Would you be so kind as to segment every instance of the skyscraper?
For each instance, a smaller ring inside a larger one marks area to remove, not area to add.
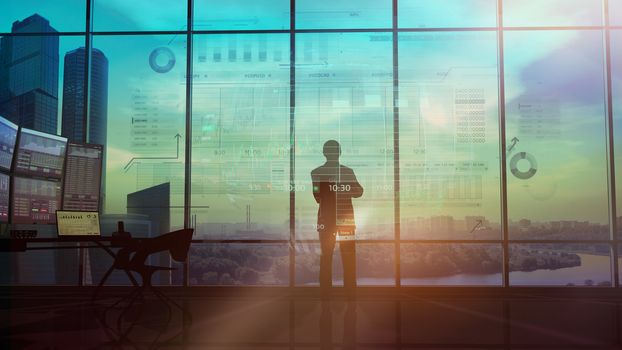
[[[67,137],[70,141],[95,143],[104,145],[106,141],[107,131],[108,78],[108,60],[100,50],[91,49],[90,99],[88,129],[88,138],[84,138],[84,94],[86,49],[82,47],[65,54],[64,61],[63,98],[62,109],[62,136]]]
[[[74,142],[85,142],[106,145],[107,126],[108,80],[108,60],[100,50],[92,49],[91,53],[90,94],[89,98],[88,137],[84,136],[84,122],[85,78],[86,50],[83,46],[65,54],[64,61],[63,91],[62,114],[61,135]],[[57,275],[57,284],[68,283],[78,271],[72,266],[77,266],[78,257],[77,253],[62,252],[55,254]],[[100,208],[104,208],[105,182],[105,157],[103,158],[102,183],[100,197]],[[104,258],[96,254],[97,257]]]
[[[0,114],[17,124],[29,128],[48,133],[56,134],[57,130],[59,57],[59,37],[52,35],[40,36],[6,36],[0,39]],[[15,21],[12,26],[12,33],[27,33],[32,32],[57,33],[55,29],[50,26],[49,21],[37,14],[35,14],[21,21]]]

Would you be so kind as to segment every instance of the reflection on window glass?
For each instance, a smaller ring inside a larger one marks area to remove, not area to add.
[[[508,206],[511,239],[608,239],[608,211],[604,90],[602,33],[598,31],[548,31],[544,32],[506,32],[505,58],[506,66],[506,114]]]
[[[250,0],[235,0],[223,2],[215,0],[195,0],[194,9],[195,18],[194,25],[194,30],[259,30],[263,29],[280,30],[290,29],[290,0],[264,0],[260,1]]]
[[[602,25],[603,18],[602,0],[503,0],[504,26],[595,26]]]
[[[86,26],[85,24],[86,14],[86,0],[62,0],[54,1],[24,0],[24,1],[5,3],[0,12],[0,33],[7,33],[12,32],[12,26],[15,21],[20,21],[34,15],[37,15],[46,19],[55,31],[64,32],[69,32],[84,31]],[[26,31],[31,32],[50,32],[45,26],[33,23]]]
[[[246,35],[198,35],[194,37],[193,124],[192,203],[197,222],[197,233],[208,238],[285,238],[289,237],[289,45],[289,35],[275,34]]]
[[[189,285],[287,285],[289,277],[289,250],[286,244],[196,244],[191,247],[189,254]]]
[[[327,162],[323,152],[324,142],[335,139],[341,146],[340,164],[351,168],[364,191],[362,197],[352,199],[357,239],[393,238],[393,142],[391,34],[348,33],[344,34],[297,34],[296,53],[297,60],[296,81],[296,185],[296,238],[301,239],[317,239],[318,205],[313,195],[311,171]]]
[[[423,28],[462,27],[492,27],[496,26],[496,6],[497,0],[437,0],[433,1],[421,0],[402,0],[398,2],[399,6],[399,20],[398,24],[400,28]]]
[[[298,29],[347,28],[390,28],[392,25],[392,2],[389,0],[361,0],[354,2],[347,0],[296,0],[296,26]]]
[[[93,31],[122,31],[169,30],[187,30],[187,1],[153,0],[134,0],[130,1],[122,0],[93,0]]]
[[[620,206],[622,202],[622,124],[622,30],[612,30],[610,38],[611,48],[611,63],[612,85],[613,108],[614,146],[615,165],[616,175],[616,197],[618,205],[617,208],[617,227],[618,235],[622,235],[622,211]]]
[[[400,156],[401,237],[407,239],[500,239],[500,207],[497,75],[496,33],[481,32],[456,34],[400,33]]]
[[[502,285],[502,272],[503,256],[501,245],[495,244],[401,244],[401,285],[434,285],[438,286],[461,285]]]
[[[515,286],[525,285],[540,286],[552,286],[611,287],[611,260],[610,255],[611,249],[609,245],[567,244],[522,244],[520,245],[510,245],[510,285]]]
[[[101,232],[113,232],[117,221],[124,221],[126,230],[131,232],[133,236],[156,236],[183,226],[183,210],[178,208],[183,205],[184,177],[185,86],[185,43],[182,36],[150,36],[96,36],[93,40],[93,47],[106,57],[109,65],[109,82],[107,120],[106,166],[103,174],[105,186],[103,222],[111,222],[109,229]],[[169,274],[160,282],[167,285],[173,277]],[[92,100],[101,93],[91,91]],[[163,256],[163,263],[168,263],[171,257]],[[93,81],[97,79],[96,72],[92,69]]]

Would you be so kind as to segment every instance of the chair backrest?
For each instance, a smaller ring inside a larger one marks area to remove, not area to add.
[[[152,254],[168,250],[173,260],[180,262],[186,261],[194,229],[182,229],[176,231],[170,232],[154,238],[144,240],[140,242],[135,254],[131,259],[131,263],[135,265],[138,264],[143,265],[147,257]]]

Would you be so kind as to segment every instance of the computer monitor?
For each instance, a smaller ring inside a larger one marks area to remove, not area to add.
[[[82,144],[70,142],[67,147],[67,157],[64,178],[63,199],[62,204],[63,210],[84,211],[99,211],[101,179],[103,152],[103,146],[94,144]]]
[[[10,180],[10,176],[4,173],[0,173],[0,223],[7,223],[9,220],[9,196]]]
[[[37,176],[49,178],[62,179],[62,174],[67,144],[67,138],[40,132],[33,130],[22,128],[20,133],[14,170],[16,174]]]
[[[10,171],[12,163],[14,151],[18,130],[18,126],[15,124],[0,116],[0,169]]]
[[[55,214],[60,205],[61,195],[61,182],[57,181],[24,177],[14,176],[12,180],[13,190],[11,203],[12,209],[11,224],[53,224],[56,220]]]
[[[100,236],[100,224],[98,212],[90,211],[71,211],[57,210],[56,212],[58,237],[69,236]]]

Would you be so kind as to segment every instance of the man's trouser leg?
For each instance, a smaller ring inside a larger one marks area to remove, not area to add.
[[[335,237],[333,233],[329,231],[320,231],[319,234],[321,246],[320,267],[320,285],[323,294],[328,294],[332,285],[332,260],[335,243]]]
[[[344,286],[347,294],[352,296],[356,289],[356,244],[354,240],[351,241],[342,241],[339,243],[344,273]]]

